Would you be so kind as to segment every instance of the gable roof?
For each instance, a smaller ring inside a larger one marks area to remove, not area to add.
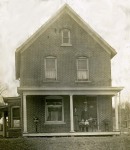
[[[46,31],[50,25],[56,21],[63,13],[66,13],[74,19],[88,34],[101,46],[102,46],[105,51],[110,54],[111,58],[115,56],[116,55],[116,51],[100,36],[81,18],[68,4],[64,4],[57,12],[53,17],[52,17],[36,31],[31,37],[27,40],[18,48],[17,49],[15,53],[16,54],[15,59],[16,59],[15,63],[16,67],[16,78],[19,78],[20,74],[20,53],[27,49],[40,35],[44,33],[44,31]]]
[[[3,97],[3,99],[5,103],[18,102],[21,100],[21,97],[19,96],[15,97]]]

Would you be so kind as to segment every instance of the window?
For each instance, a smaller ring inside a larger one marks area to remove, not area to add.
[[[63,29],[62,32],[62,45],[65,46],[70,45],[68,46],[72,45],[70,43],[70,30],[68,29]]]
[[[81,57],[77,59],[77,80],[80,81],[85,81],[89,79],[89,75],[88,64],[88,59],[84,57]]]
[[[46,102],[45,107],[46,111],[46,115],[45,119],[47,119],[44,121],[52,123],[62,122],[64,121],[63,110],[63,101],[62,97],[57,96],[51,97],[53,96],[50,96],[46,98]]]
[[[15,106],[13,107],[12,108],[12,112],[11,110],[12,114],[11,112],[12,122],[12,126],[13,128],[17,128],[20,127],[20,107],[19,106]]]
[[[57,80],[57,61],[55,57],[47,57],[45,60],[45,78],[48,79],[53,80]]]

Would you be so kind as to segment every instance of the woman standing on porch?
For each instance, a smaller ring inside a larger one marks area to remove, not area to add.
[[[76,132],[79,131],[79,119],[77,109],[78,108],[74,108],[74,129]]]

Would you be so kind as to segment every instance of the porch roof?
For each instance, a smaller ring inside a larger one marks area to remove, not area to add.
[[[78,87],[74,88],[75,87],[71,88],[67,87],[61,88],[53,88],[39,87],[41,88],[33,87],[19,87],[18,90],[18,92],[22,93],[21,92],[25,95],[109,95],[113,96],[115,95],[123,89],[123,87],[93,87],[81,88],[83,87],[77,88]]]
[[[2,105],[4,106],[0,106],[0,112],[3,112],[8,111],[8,106],[6,105]]]
[[[17,97],[3,97],[4,102],[7,103],[15,102],[20,101],[21,97],[19,96],[15,96]]]

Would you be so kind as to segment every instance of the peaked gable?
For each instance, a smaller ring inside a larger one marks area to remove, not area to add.
[[[27,50],[28,47],[36,40],[37,40],[37,38],[47,30],[52,24],[53,23],[63,14],[65,13],[67,14],[77,22],[77,24],[78,24],[93,38],[106,52],[110,54],[111,58],[116,54],[116,51],[105,41],[86,23],[71,7],[67,4],[66,4],[61,8],[60,8],[58,12],[52,17],[43,25],[26,41],[16,50],[16,57],[15,55],[16,61],[15,60],[16,64],[16,78],[19,78],[20,76],[20,53],[26,50]]]

